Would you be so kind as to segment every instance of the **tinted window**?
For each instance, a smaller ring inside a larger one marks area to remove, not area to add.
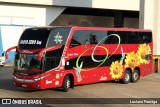
[[[105,42],[100,40],[104,39],[103,38],[107,36],[107,31],[100,31],[86,30],[87,31],[83,30],[84,31],[80,30],[79,31],[75,31],[72,38],[70,46],[70,48],[81,45],[94,44],[96,44],[100,42],[101,43]]]
[[[118,32],[108,31],[107,37],[105,38],[104,39],[104,44],[118,44],[120,40],[118,39],[120,38],[116,37],[120,35],[116,33]]]
[[[152,33],[150,32],[143,32],[145,33],[140,32],[139,35],[139,43],[142,43],[140,44],[145,43],[150,43],[152,40]]]
[[[79,31],[75,31],[72,38],[70,46],[70,48],[81,45],[94,44],[119,44],[117,43],[124,44],[137,44],[150,43],[152,40],[152,36],[151,32],[140,32],[124,31],[96,31],[88,30],[90,31],[81,30]]]
[[[127,34],[128,38],[127,36],[128,40],[127,43],[130,44],[135,44],[139,43],[139,36],[138,32],[127,32]]]
[[[65,45],[71,29],[70,27],[65,27],[63,28],[56,28],[52,30],[49,37],[48,44],[47,46],[52,46],[61,45]]]
[[[45,56],[46,56],[44,59],[45,67],[45,71],[47,71],[54,68],[58,67],[59,64],[61,59],[64,48],[68,37],[71,29],[69,26],[68,28],[64,27],[65,28],[56,28],[51,31],[48,42],[47,46],[49,47],[50,46],[62,45],[63,46],[59,49],[57,49],[53,51],[47,52]]]
[[[24,49],[35,49],[42,48],[46,47],[46,44],[49,36],[50,30],[48,29],[26,29],[23,33],[21,37],[20,38],[18,47]]]
[[[116,61],[121,59],[121,55],[117,54],[110,56],[102,65],[100,64],[103,62],[94,62],[91,57],[92,56],[82,56],[79,60],[79,65],[82,61],[83,63],[82,69],[83,68],[91,68],[96,67],[100,65],[101,65],[100,67],[107,66],[111,66],[112,62]],[[65,69],[67,70],[72,69],[77,66],[76,65],[77,58],[72,58],[74,59],[71,59],[67,61],[69,64],[70,65],[65,65]],[[107,55],[97,55],[93,57],[96,59],[99,60],[104,60],[106,56]]]
[[[44,58],[44,71],[47,71],[54,68],[58,67],[59,64],[61,59],[62,54],[64,47],[64,46],[61,48],[53,51],[47,52]]]
[[[18,46],[23,49],[33,49],[46,48],[44,47],[48,46],[65,45],[71,28],[67,27],[62,28],[62,27],[58,28],[51,28],[53,29],[47,28],[43,29],[37,28],[39,29],[32,28],[34,29],[28,29],[24,31],[19,41],[19,45]]]
[[[120,38],[120,43],[123,44],[137,44],[150,43],[152,40],[152,33],[150,32],[135,32],[129,31],[131,32],[127,31],[108,31],[108,35],[115,34],[117,34]],[[107,38],[105,42],[105,44],[117,44],[119,39],[115,36],[111,36]]]
[[[116,34],[118,34],[120,37],[120,43],[122,44],[126,44],[128,40],[128,32],[126,31],[117,31]]]

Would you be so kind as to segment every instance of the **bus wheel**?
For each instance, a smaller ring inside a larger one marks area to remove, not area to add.
[[[69,76],[65,76],[64,81],[63,79],[62,89],[64,92],[68,92],[70,87],[71,83]]]
[[[124,76],[123,80],[122,78],[122,83],[124,84],[128,84],[130,82],[131,78],[131,74],[129,70],[126,70]]]
[[[139,71],[138,70],[134,70],[134,73],[133,71],[131,80],[134,84],[135,83],[139,80],[140,76],[139,75]]]

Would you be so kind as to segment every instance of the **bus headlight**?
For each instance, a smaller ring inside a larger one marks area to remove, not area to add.
[[[46,75],[38,78],[33,79],[36,81],[42,80],[43,79],[51,75],[49,74]]]

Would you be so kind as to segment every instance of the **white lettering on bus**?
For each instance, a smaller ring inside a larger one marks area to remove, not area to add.
[[[29,43],[27,44],[36,44],[36,40],[29,40]]]
[[[22,40],[21,39],[20,44],[28,44],[28,40]]]
[[[41,45],[42,43],[42,41],[37,40],[37,44]]]
[[[19,44],[34,44],[41,45],[42,43],[42,41],[36,40],[21,40]]]

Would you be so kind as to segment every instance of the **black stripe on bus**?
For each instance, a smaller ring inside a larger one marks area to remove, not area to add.
[[[104,63],[102,64],[100,64],[104,61],[99,62],[95,62],[93,61],[91,56],[82,56],[79,60],[78,64],[80,67],[80,65],[83,60],[83,64],[82,68],[93,68],[100,65],[100,67],[109,66],[111,66],[112,62],[119,61],[120,61],[120,60],[122,56],[121,54],[115,54],[106,59]],[[71,59],[65,62],[68,64],[65,64],[65,70],[70,70],[74,68],[75,66],[76,68],[76,62],[78,58],[78,57]],[[106,57],[106,55],[97,55],[93,57],[95,58],[93,59],[100,60],[104,60]]]

